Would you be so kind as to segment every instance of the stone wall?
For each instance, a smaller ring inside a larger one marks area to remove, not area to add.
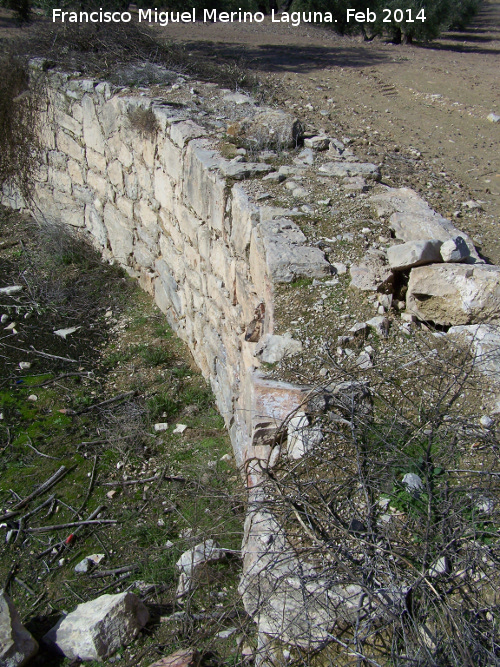
[[[268,165],[236,162],[224,159],[216,149],[216,141],[184,111],[161,100],[95,80],[76,78],[61,72],[49,73],[49,106],[43,118],[43,141],[47,151],[37,179],[35,217],[48,222],[67,224],[88,234],[106,258],[119,262],[151,294],[176,333],[188,345],[199,368],[212,387],[220,410],[230,434],[239,467],[248,460],[269,454],[269,447],[262,445],[262,422],[267,430],[272,422],[283,418],[298,405],[287,399],[285,410],[276,408],[272,382],[262,380],[257,371],[259,360],[253,355],[262,335],[273,333],[272,281],[287,269],[286,281],[306,271],[323,276],[330,268],[320,250],[305,245],[305,238],[293,221],[286,225],[286,235],[279,225],[275,234],[269,231],[269,221],[248,194],[248,176],[272,170]],[[157,131],[136,130],[130,116],[138,107],[155,115]],[[17,193],[5,190],[2,203],[17,208],[23,205]],[[260,433],[256,451],[252,439],[256,428]],[[249,326],[258,334],[244,336]],[[286,385],[279,385],[279,392],[287,394]],[[297,392],[290,386],[291,397]]]

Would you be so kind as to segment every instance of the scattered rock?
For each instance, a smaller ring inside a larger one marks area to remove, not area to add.
[[[483,415],[480,419],[480,425],[487,429],[491,428],[494,424],[494,420],[490,417],[486,415]]]
[[[125,592],[114,595],[105,595],[86,603],[81,604],[72,612],[60,620],[43,638],[44,642],[54,646],[70,659],[91,660],[101,661],[109,657],[121,647],[129,644],[146,624],[149,619],[149,613],[146,607],[136,596],[129,592]]]
[[[316,135],[318,136],[309,137],[304,139],[304,147],[309,148],[319,151],[323,151],[328,149],[330,144],[330,138],[324,135]]]
[[[296,461],[309,452],[322,441],[323,437],[321,430],[319,426],[309,426],[309,420],[304,412],[298,412],[288,421],[287,450],[288,456]]]
[[[221,160],[219,164],[219,169],[225,177],[234,179],[235,180],[241,180],[253,177],[260,174],[266,174],[274,169],[270,165],[259,163],[255,163],[236,161],[231,161]]]
[[[355,336],[362,335],[366,334],[368,327],[366,323],[364,323],[358,322],[360,323],[356,323],[349,329],[349,333]]]
[[[420,320],[429,321],[442,325],[459,325],[472,324],[500,318],[500,267],[482,264],[471,265],[457,264],[438,264],[411,269],[407,293],[407,310],[417,316]]]
[[[9,597],[2,591],[0,591],[0,664],[3,667],[21,667],[29,662],[30,659],[35,656],[38,651],[38,644],[31,634],[22,624],[18,613]]]
[[[458,236],[445,242],[441,245],[440,252],[443,262],[455,263],[465,261],[470,255],[470,250],[465,241],[462,237]]]
[[[188,427],[187,425],[183,424],[177,424],[174,430],[173,429],[173,434],[182,434]]]
[[[193,576],[196,569],[209,562],[219,560],[225,556],[225,552],[218,547],[213,539],[208,539],[189,550],[183,553],[176,563],[177,567],[180,571],[179,581],[177,589],[177,597],[183,597],[192,590],[194,583]]]
[[[240,93],[234,92],[236,93],[229,93],[223,96],[223,101],[239,105],[246,104],[254,104],[253,99],[247,95]]]
[[[500,115],[498,115],[492,112],[487,116],[487,120],[493,123],[498,123],[500,120]]]
[[[387,337],[389,328],[389,321],[387,317],[383,316],[377,316],[370,319],[366,323],[370,328],[374,329],[379,336],[383,337]]]
[[[369,188],[364,178],[360,176],[355,176],[353,177],[349,177],[344,179],[342,183],[343,189],[347,191],[354,192],[358,191],[361,192],[366,192]]]
[[[451,565],[449,559],[445,556],[436,560],[430,567],[428,571],[428,575],[432,577],[437,577],[451,573]]]
[[[282,111],[274,110],[270,110],[257,113],[245,129],[247,139],[252,140],[258,145],[264,147],[274,147],[278,149],[287,148],[294,148],[298,145],[303,133],[303,127],[301,122],[289,114]]]
[[[379,167],[371,163],[343,162],[329,162],[331,163],[326,163],[319,168],[319,171],[327,175],[341,178],[361,176],[365,178],[372,179],[377,181],[380,180],[381,176]]]
[[[358,356],[355,361],[356,366],[362,370],[366,370],[374,366],[370,354],[366,351],[362,351]]]
[[[347,271],[347,265],[341,262],[335,262],[331,264],[333,268],[334,269],[336,274],[340,275],[344,275]]]
[[[301,342],[292,338],[292,336],[288,331],[283,335],[278,335],[266,334],[262,339],[261,343],[254,356],[258,356],[262,362],[271,364],[279,362],[286,356],[291,356],[302,352],[303,347]]]
[[[155,432],[162,432],[167,430],[168,428],[168,423],[166,422],[161,422],[163,423],[158,423],[154,424],[154,428]]]
[[[22,370],[27,370],[31,368],[31,363],[29,362],[19,362],[19,368]]]
[[[0,289],[0,295],[2,295],[11,296],[20,292],[24,288],[21,286],[16,286],[18,285],[14,286],[9,286],[1,288]]]
[[[279,183],[283,182],[286,178],[286,175],[282,173],[275,171],[272,172],[267,174],[263,177],[263,180],[267,180]]]
[[[421,240],[419,241],[413,241],[393,246],[388,248],[387,253],[389,266],[394,270],[402,271],[413,267],[441,261],[440,249],[442,244],[441,241],[431,240],[432,241]]]
[[[75,332],[82,327],[79,326],[77,327],[72,327],[64,329],[57,330],[53,332],[56,335],[60,337],[65,340],[66,340],[67,336]]]
[[[74,571],[79,574],[83,573],[87,573],[93,568],[105,559],[105,554],[93,554],[81,560],[75,567]]]
[[[350,267],[351,285],[359,289],[366,291],[378,291],[388,293],[392,292],[394,281],[394,275],[392,270],[387,264],[386,254],[382,250],[371,249],[367,253],[359,265],[353,265]]]
[[[407,491],[411,493],[418,494],[424,489],[422,480],[418,474],[412,473],[406,473],[402,480],[403,485],[405,486]]]

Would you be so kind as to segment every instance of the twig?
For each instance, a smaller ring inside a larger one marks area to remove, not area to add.
[[[64,584],[73,595],[78,598],[81,602],[85,602],[84,598],[77,593],[77,592],[73,590],[67,582],[64,582]]]
[[[47,532],[64,529],[83,526],[84,525],[114,524],[119,523],[115,520],[98,520],[87,520],[75,522],[71,522],[64,524],[59,524],[51,526],[46,526],[31,528],[27,529],[27,532],[35,533],[42,532]]]
[[[14,581],[31,595],[34,596],[35,592],[23,581],[17,577],[14,577]]]
[[[76,412],[77,415],[83,414],[97,408],[119,401],[125,399],[134,395],[136,395],[137,391],[129,391],[131,392],[126,392],[118,395],[114,397],[93,405],[87,407],[83,409]]]
[[[29,350],[15,346],[9,345],[5,343],[1,343],[2,346],[17,350],[27,354],[36,354],[43,357],[74,363],[79,363],[79,361],[64,357],[53,355],[39,351],[37,351],[32,345],[30,350]]]
[[[56,558],[60,549],[68,546],[65,540],[60,541],[60,542],[53,544],[41,553],[37,555],[37,558],[41,558],[45,555],[51,552],[55,549],[57,553],[56,554]],[[105,509],[105,506],[99,506],[88,518],[88,520],[92,520],[101,512]],[[73,535],[75,535],[85,526],[82,524],[73,531]]]
[[[155,481],[163,479],[167,481],[174,481],[188,483],[186,482],[190,481],[183,477],[177,476],[162,476],[156,475],[153,477],[136,480],[126,480],[114,482],[103,483],[103,486],[123,486],[137,484],[142,484]]]
[[[467,473],[483,475],[498,476],[500,476],[500,472],[486,471],[473,470],[463,469],[449,469],[445,472],[452,473]]]
[[[75,511],[75,516],[79,516],[83,510],[89,498],[92,491],[95,479],[95,474],[97,462],[98,457],[95,454],[93,467],[92,469],[90,481],[87,493],[79,509]]]
[[[96,594],[98,596],[110,589],[116,588],[118,586],[123,582],[129,577],[131,576],[132,572],[128,572],[122,576],[117,580],[102,588],[97,591]]]
[[[29,447],[34,451],[40,456],[46,458],[54,460],[60,460],[56,457],[53,457],[49,455],[45,454],[41,452],[37,449],[34,446],[31,442],[31,440],[28,435],[28,438],[29,442],[23,443]]]
[[[82,377],[93,380],[93,381],[98,382],[98,380],[90,376],[90,372],[81,373],[79,372],[69,372],[71,373],[66,373],[45,381],[41,383],[37,384],[30,385],[30,388],[34,388],[43,387],[53,383],[57,382],[62,379],[69,377],[77,376]]]
[[[87,441],[83,441],[80,443],[76,445],[76,449],[78,449],[83,446],[94,445],[103,444],[107,442],[107,439],[97,439],[99,440]]]
[[[35,514],[46,506],[53,502],[55,498],[55,497],[54,493],[53,495],[49,496],[44,502],[32,510],[28,512],[21,517],[20,516],[19,521],[23,521],[29,517]]]
[[[36,489],[28,496],[14,506],[11,510],[0,517],[0,520],[4,520],[12,517],[19,513],[20,510],[28,504],[35,498],[43,494],[62,479],[69,471],[74,469],[74,465],[70,470],[63,465],[45,482]]]
[[[104,570],[98,571],[90,575],[93,578],[101,578],[118,574],[121,574],[127,572],[131,572],[136,571],[139,567],[138,563],[133,565],[125,566],[109,570]]]

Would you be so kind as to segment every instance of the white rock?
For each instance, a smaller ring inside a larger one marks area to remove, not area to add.
[[[174,434],[182,434],[188,427],[187,425],[183,424],[177,424],[174,430],[173,431]]]
[[[319,168],[319,171],[330,176],[334,176],[342,178],[360,176],[378,181],[381,177],[379,166],[369,163],[345,162],[329,162],[331,163],[326,163]]]
[[[183,553],[176,563],[177,567],[180,571],[179,581],[177,591],[177,597],[185,596],[194,586],[193,575],[196,569],[206,563],[219,560],[225,556],[225,552],[217,546],[214,540],[208,539]]]
[[[21,286],[15,285],[17,286],[9,286],[1,288],[0,289],[0,295],[12,296],[13,295],[19,293],[24,288]]]
[[[358,356],[355,361],[356,366],[362,370],[366,370],[374,366],[371,357],[369,353],[363,350]]]
[[[262,339],[254,355],[260,358],[262,362],[271,364],[279,362],[286,356],[292,356],[301,352],[303,347],[301,342],[292,338],[292,336],[288,331],[283,335],[266,334]]]
[[[389,321],[387,317],[381,315],[370,319],[366,323],[369,327],[374,329],[379,336],[385,337],[388,335],[389,325]]]
[[[350,269],[351,281],[351,285],[361,290],[369,291],[392,292],[394,280],[394,273],[387,263],[386,254],[380,250],[369,250],[359,265],[351,265]]]
[[[114,595],[105,595],[86,603],[81,604],[72,612],[59,621],[44,637],[44,642],[56,647],[66,656],[72,660],[96,660],[100,662],[113,654],[121,647],[129,644],[146,624],[149,619],[149,613],[146,607],[136,596],[129,592]]]
[[[18,613],[9,597],[2,591],[0,591],[0,665],[3,667],[21,667],[29,662],[30,659],[35,656],[38,651],[38,644],[31,634],[22,624]]]
[[[323,440],[323,436],[319,426],[309,426],[309,420],[304,412],[298,412],[288,421],[287,444],[287,452],[289,457],[295,460],[299,459],[309,452]]]
[[[491,428],[494,424],[494,420],[490,417],[486,415],[483,415],[480,419],[480,424],[485,428]]]
[[[421,240],[408,242],[400,245],[396,245],[388,248],[387,253],[389,266],[394,270],[405,270],[412,267],[441,261],[440,249],[441,247],[441,241],[431,240]]]
[[[78,326],[76,327],[72,327],[64,329],[57,330],[53,332],[56,335],[64,339],[66,339],[68,335],[69,335],[75,332],[82,327]]]
[[[500,115],[498,115],[492,112],[487,116],[487,120],[493,123],[498,123],[500,120]]]
[[[438,577],[447,574],[451,571],[451,567],[449,559],[445,556],[436,560],[430,567],[428,571],[428,575],[432,577]]]
[[[330,138],[324,135],[320,135],[311,137],[304,139],[304,147],[309,148],[319,151],[323,151],[328,149],[330,144]]]
[[[22,370],[27,370],[31,368],[31,363],[29,362],[19,362],[19,368]]]
[[[168,428],[168,423],[166,422],[161,422],[163,423],[158,423],[154,424],[154,428],[155,432],[162,432],[167,430]]]
[[[460,325],[473,324],[477,322],[496,321],[500,319],[500,267],[482,264],[470,265],[449,263],[424,266],[415,268],[411,270],[407,294],[407,310],[422,320],[444,325]]]
[[[412,473],[406,473],[403,478],[402,481],[406,488],[410,492],[419,492],[423,490],[423,485],[422,480],[418,474]]]
[[[445,242],[441,245],[440,251],[441,257],[444,262],[461,262],[466,260],[470,255],[470,250],[465,241],[462,237],[458,236]]]

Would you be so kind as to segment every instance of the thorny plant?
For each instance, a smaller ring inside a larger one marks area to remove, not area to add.
[[[378,367],[348,374],[331,357],[329,382],[311,396],[304,407],[308,420],[289,419],[273,443],[282,452],[275,466],[262,469],[263,510],[274,521],[274,558],[263,557],[259,596],[261,618],[282,614],[271,635],[288,643],[265,649],[268,664],[284,664],[283,654],[297,664],[456,667],[500,664],[499,610],[500,558],[499,534],[500,452],[496,428],[480,426],[479,417],[485,389],[476,369],[488,361],[460,351],[420,350],[418,363],[405,364],[403,381],[400,367]],[[307,454],[294,460],[291,447],[298,439]],[[294,603],[298,590],[305,609],[300,613]]]

